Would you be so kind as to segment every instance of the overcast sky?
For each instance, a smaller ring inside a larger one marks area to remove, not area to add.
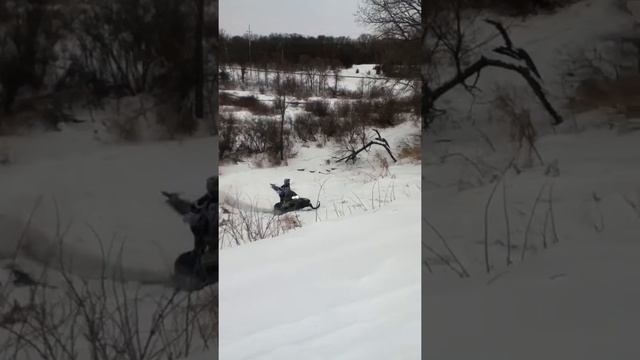
[[[230,35],[243,35],[251,24],[252,34],[267,35],[271,33],[296,33],[304,35],[323,35],[356,37],[363,33],[368,33],[367,28],[357,23],[354,14],[356,13],[359,0],[219,0],[219,20],[220,28]]]

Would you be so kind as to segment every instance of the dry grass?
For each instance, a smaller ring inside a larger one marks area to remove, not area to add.
[[[516,155],[520,156],[522,150],[526,149],[521,167],[532,167],[534,154],[540,163],[545,164],[535,145],[538,138],[538,134],[532,121],[530,111],[524,100],[522,93],[514,86],[501,86],[496,89],[496,95],[493,101],[494,108],[498,111],[500,120],[506,122],[509,126],[509,139],[517,147]]]
[[[279,221],[281,227],[282,227],[283,231],[289,231],[302,226],[302,225],[301,221],[297,215],[291,214],[286,214],[280,217],[278,221]]]
[[[384,155],[380,152],[376,152],[375,154],[375,158],[377,162],[380,166],[380,175],[381,177],[385,177],[390,175],[389,167],[389,163],[385,155]]]
[[[286,232],[302,226],[300,219],[294,214],[287,214],[280,216],[273,215],[270,211],[266,211],[250,203],[244,203],[239,196],[229,197],[223,199],[223,206],[227,209],[219,227],[219,235],[221,247],[236,246],[265,239],[279,236]]]
[[[232,106],[242,108],[256,115],[273,115],[275,112],[274,108],[267,103],[259,100],[254,96],[233,96],[227,93],[221,92],[219,95],[219,106]]]
[[[634,117],[640,115],[640,75],[627,75],[617,79],[602,79],[590,78],[580,81],[572,97],[569,98],[569,106],[575,112],[587,111],[593,109],[605,107],[617,109],[627,117]]]
[[[502,120],[509,124],[510,132],[510,140],[521,145],[526,141],[533,145],[537,138],[537,134],[532,122],[529,108],[526,106],[522,96],[518,95],[518,88],[502,86],[496,89],[496,95],[493,101],[494,108],[498,111]]]
[[[400,149],[398,156],[399,159],[407,159],[413,162],[420,162],[422,153],[421,145],[420,141],[414,141],[412,142],[406,142]]]

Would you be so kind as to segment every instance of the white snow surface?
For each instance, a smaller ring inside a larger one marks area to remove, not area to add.
[[[374,148],[370,154],[364,153],[356,165],[325,164],[337,147],[331,143],[322,148],[301,146],[296,157],[289,160],[287,166],[254,169],[249,163],[220,166],[220,188],[222,202],[226,198],[228,206],[254,206],[267,213],[278,200],[277,194],[269,187],[269,183],[281,184],[284,178],[290,178],[293,190],[315,203],[320,200],[321,209],[294,213],[303,225],[279,236],[233,247],[223,243],[220,258],[220,358],[229,359],[420,359],[420,259],[418,250],[420,235],[420,165],[403,160],[394,165],[390,158],[389,174],[383,174],[374,154],[382,149]],[[409,122],[382,132],[396,154],[402,140],[420,130]]]

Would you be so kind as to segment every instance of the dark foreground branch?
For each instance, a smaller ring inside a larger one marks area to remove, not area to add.
[[[427,129],[431,121],[429,116],[433,111],[435,103],[438,99],[458,85],[464,85],[469,78],[475,75],[477,80],[482,70],[490,67],[503,69],[515,72],[522,76],[526,81],[546,110],[552,117],[554,126],[562,123],[563,119],[550,102],[547,97],[539,81],[540,75],[537,68],[528,53],[523,49],[514,49],[513,44],[506,31],[500,23],[493,21],[486,21],[497,27],[505,41],[505,45],[493,50],[498,54],[503,55],[522,63],[522,65],[502,60],[488,58],[483,56],[466,68],[461,70],[453,77],[435,89],[431,89],[425,81],[422,86],[423,96],[423,114],[427,114],[423,118],[425,129]]]

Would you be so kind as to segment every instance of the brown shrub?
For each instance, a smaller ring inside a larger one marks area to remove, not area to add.
[[[298,216],[291,214],[286,214],[284,215],[279,217],[279,223],[282,228],[283,231],[288,231],[302,226],[302,224]]]
[[[398,155],[399,159],[408,159],[412,161],[421,161],[421,155],[422,155],[420,138],[418,137],[417,141],[405,141],[401,147]]]
[[[330,109],[329,102],[325,100],[314,100],[306,102],[304,107],[306,111],[318,117],[325,117],[329,115]]]
[[[569,99],[569,105],[574,111],[579,112],[601,107],[609,107],[619,109],[624,113],[628,115],[631,110],[640,106],[640,75],[628,75],[615,79],[599,79],[591,78],[585,79],[579,82],[574,94]]]
[[[347,101],[340,101],[336,103],[335,107],[335,111],[338,117],[343,118],[349,117],[352,114],[353,108],[351,103]]]
[[[397,124],[398,114],[402,112],[400,104],[391,94],[379,100],[374,103],[375,112],[376,116],[371,117],[371,125],[382,128],[395,126]]]
[[[375,115],[375,109],[374,105],[371,101],[365,100],[360,101],[356,101],[352,103],[352,116],[360,123],[367,124],[371,124],[372,122],[371,118]]]
[[[320,123],[322,120],[314,117],[308,113],[302,113],[297,115],[294,121],[293,128],[295,133],[301,140],[305,142],[310,141],[317,141],[316,136],[320,130]]]
[[[275,113],[275,111],[273,107],[269,105],[269,103],[264,101],[260,101],[257,97],[253,96],[234,96],[227,93],[221,92],[219,95],[220,106],[226,105],[227,106],[232,106],[246,109],[247,110],[256,115],[271,115]]]
[[[341,122],[340,120],[333,111],[330,115],[319,120],[320,133],[327,139],[336,138],[341,135]]]
[[[218,128],[219,126],[219,158],[222,159],[228,154],[232,153],[235,149],[237,145],[239,126],[238,121],[233,114],[220,114]]]
[[[242,133],[242,146],[249,154],[258,153],[265,153],[273,151],[280,146],[280,130],[279,121],[266,117],[262,118],[258,118],[247,122]]]

